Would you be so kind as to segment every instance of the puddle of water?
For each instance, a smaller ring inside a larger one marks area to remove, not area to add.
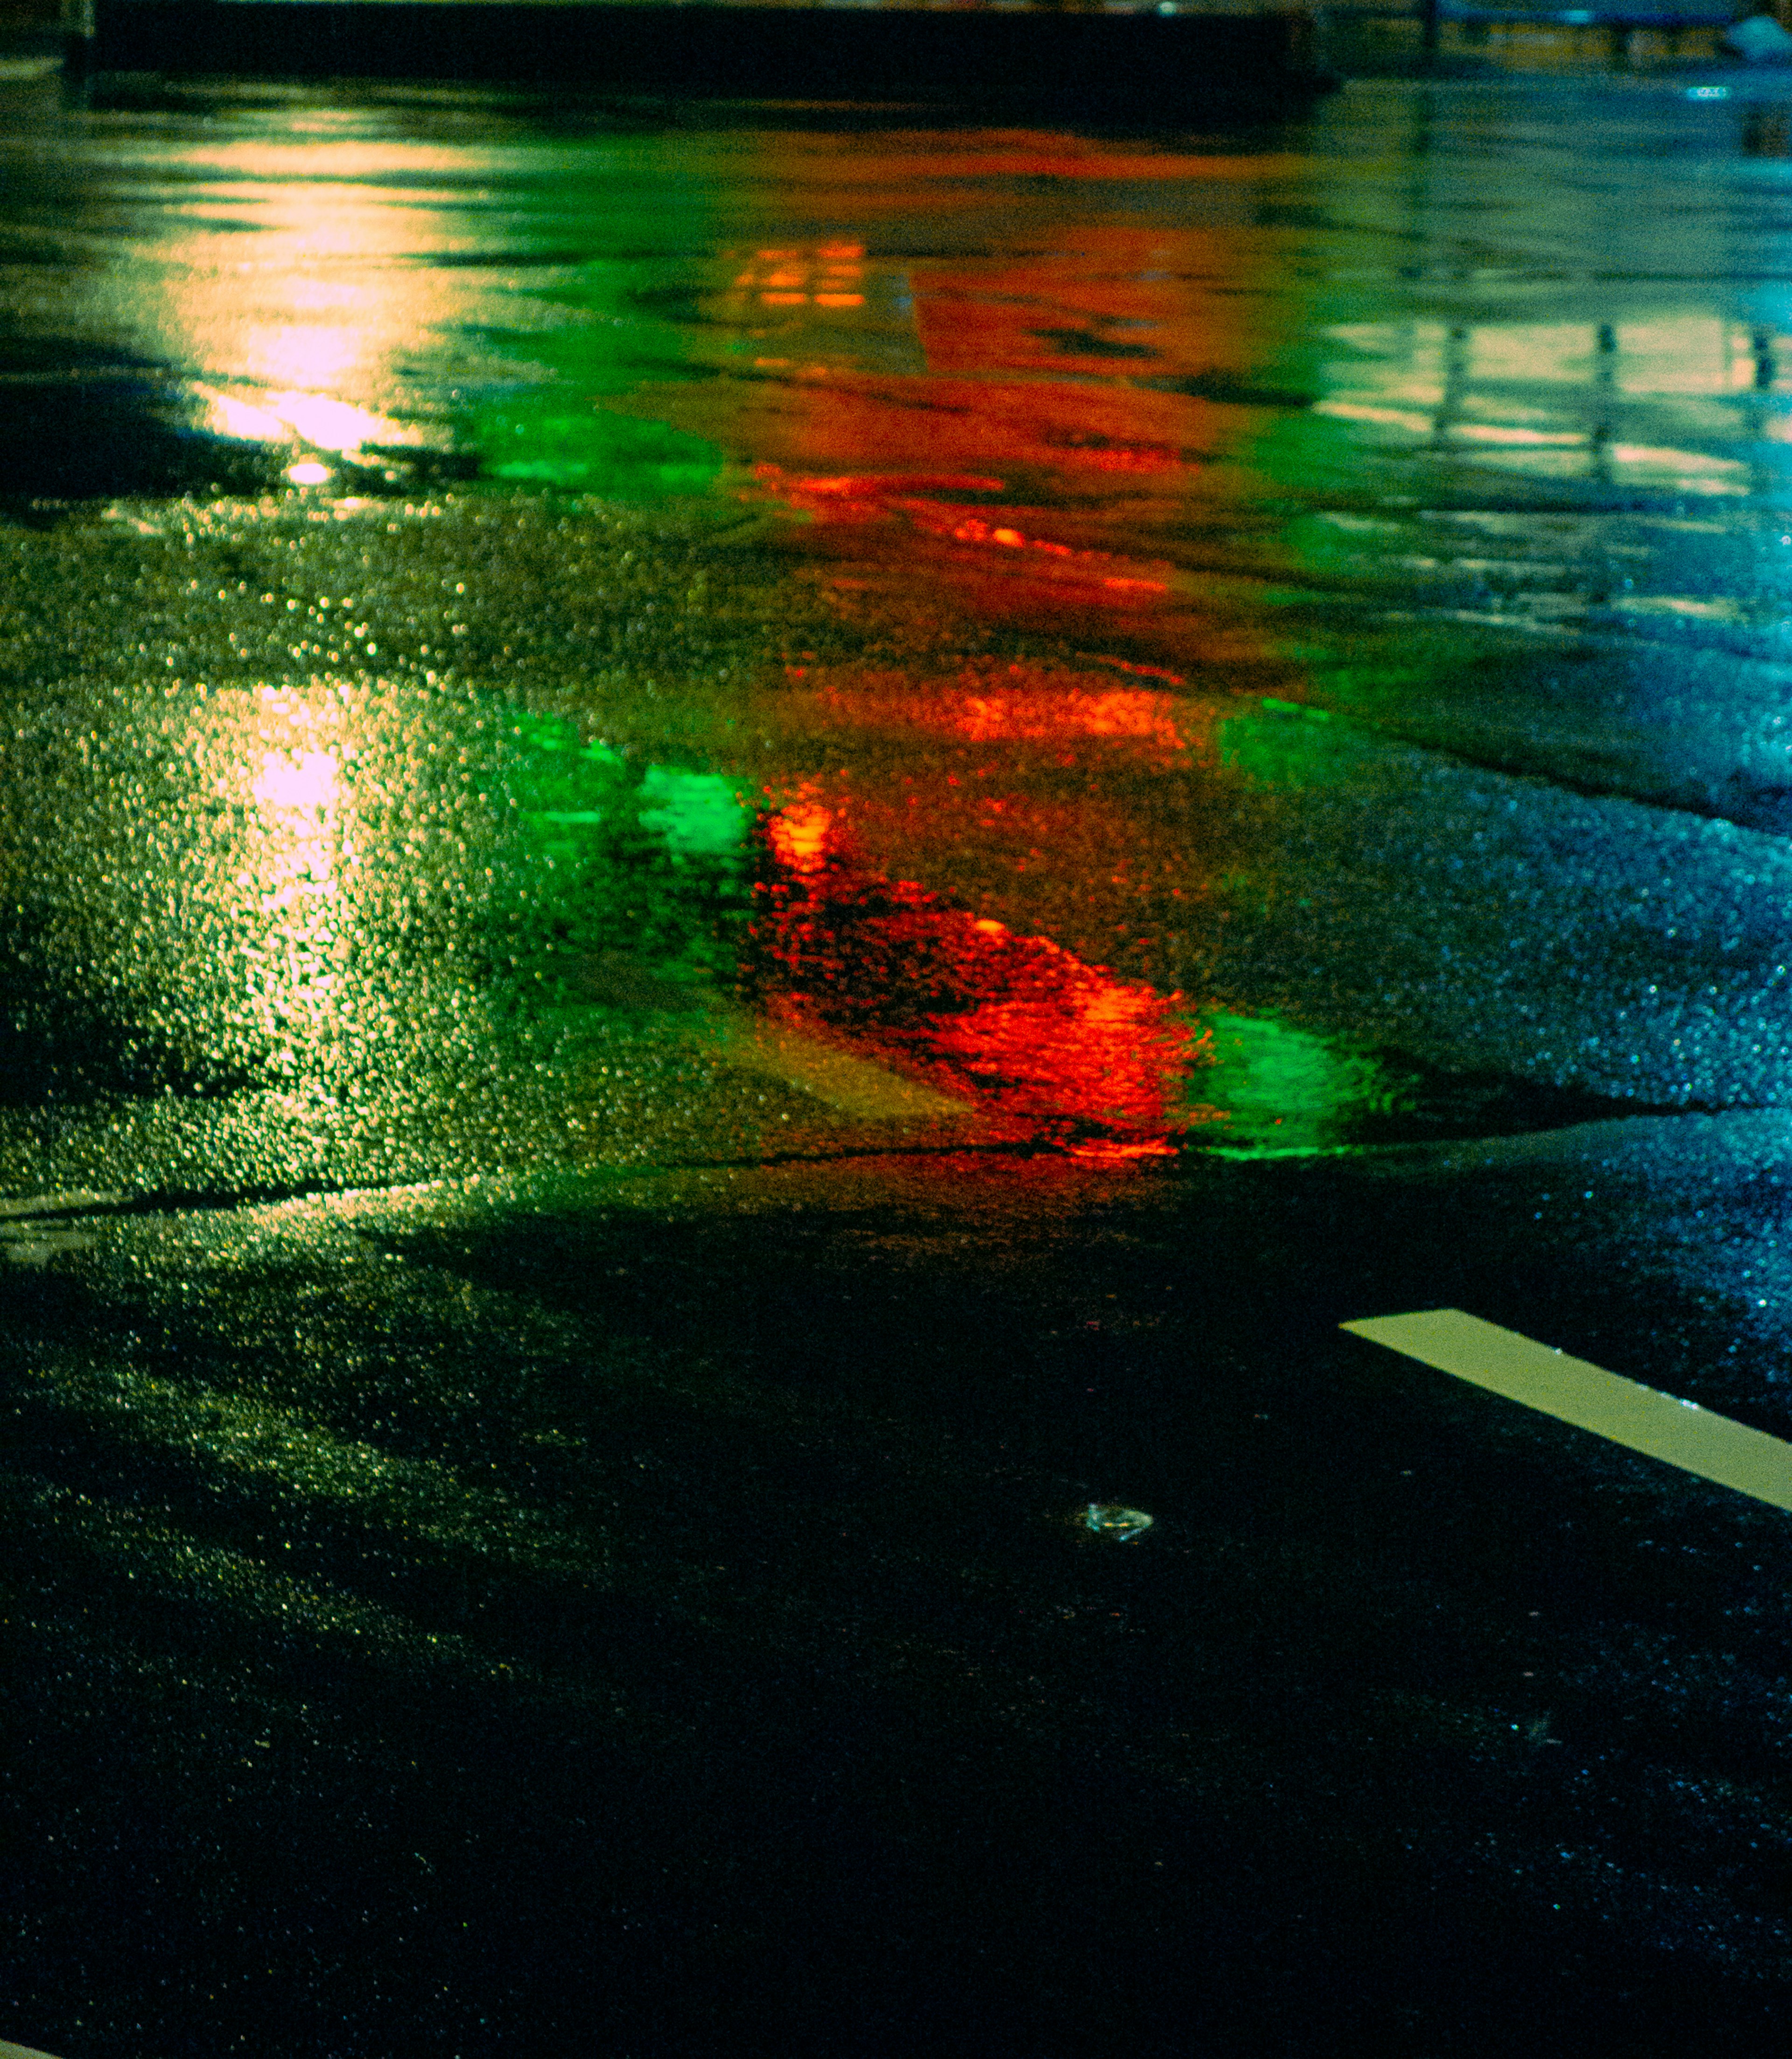
[[[1123,141],[1036,130],[870,131],[710,121],[654,129],[501,94],[197,91],[157,108],[102,107],[8,145],[10,230],[54,285],[7,337],[13,510],[66,536],[44,587],[143,595],[133,634],[30,659],[30,679],[107,679],[127,714],[45,722],[42,745],[106,822],[14,955],[46,967],[8,1033],[77,1050],[97,1093],[225,1096],[262,1073],[346,1081],[526,998],[711,1028],[745,994],[761,1027],[731,1030],[740,1066],[824,1078],[855,1105],[930,1096],[1065,1151],[1316,1151],[1686,1103],[1742,1063],[1741,1042],[1682,1064],[1675,1022],[1714,954],[1767,983],[1768,926],[1730,893],[1773,898],[1768,857],[1707,843],[1658,924],[1679,970],[1653,999],[1631,1096],[1557,1017],[1596,1018],[1623,986],[1645,872],[1603,845],[1609,818],[1550,816],[1536,787],[1471,788],[1474,767],[1775,826],[1792,782],[1783,719],[1782,367],[1792,318],[1730,205],[1773,171],[1764,118],[1582,86],[1545,106],[1368,89],[1323,111],[1312,133]],[[1598,994],[1519,994],[1503,1037],[1471,1036],[1509,881],[1514,922],[1580,938]],[[1424,811],[1471,804],[1511,825],[1474,885],[1439,891],[1448,842]],[[162,763],[185,766],[228,834],[158,814]],[[1686,203],[1643,225],[1616,201],[1646,160]],[[89,1022],[50,1021],[62,968],[98,963]],[[1709,1098],[1773,1097],[1771,1049]],[[1577,181],[1552,181],[1573,117]]]
[[[1270,1015],[1249,1018],[1221,1013],[1204,1018],[1213,1053],[1213,1069],[1190,1077],[1190,1089],[1217,1109],[1221,1123],[1200,1136],[1208,1149],[1222,1156],[1249,1158],[1316,1156],[1331,1152],[1527,1133],[1647,1112],[1635,1104],[1496,1073],[1448,1071],[1395,1051],[1300,1027]]]

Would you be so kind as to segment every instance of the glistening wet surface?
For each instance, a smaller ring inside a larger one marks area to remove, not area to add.
[[[1065,1010],[1162,1018],[1158,1075],[1129,1127],[1178,1137],[1217,1110],[1233,1147],[1264,1145],[1251,1115],[1264,1072],[1303,1109],[1302,1137],[1551,1125],[1603,1104],[1774,1105],[1780,1099],[1777,836],[1791,785],[1778,713],[1780,305],[1769,280],[1714,292],[1710,252],[1738,211],[1771,208],[1778,162],[1738,149],[1738,110],[1655,82],[1546,94],[1528,130],[1482,89],[1434,143],[1439,110],[1404,89],[1362,87],[1327,107],[1308,153],[1284,137],[1194,144],[695,125],[635,131],[482,94],[168,94],[151,112],[47,105],[47,88],[15,88],[7,498],[14,663],[56,687],[34,711],[49,756],[82,755],[14,805],[19,870],[70,834],[72,802],[98,862],[14,912],[20,958],[79,1006],[83,981],[131,1025],[21,1063],[26,1089],[84,1062],[93,1086],[359,1073],[415,1037],[437,981],[450,1001],[432,1042],[551,985],[565,954],[645,947],[646,969],[727,982],[763,929],[747,878],[786,899],[796,842],[854,882],[810,914],[862,906],[865,882],[1050,940],[1073,955],[1038,1049],[1013,1012],[1014,951],[961,954],[944,1035],[979,1035],[974,990],[991,981],[1007,1065],[1066,1062],[1045,1048]],[[709,783],[704,849],[684,848],[678,810],[639,805],[643,781]],[[1643,217],[1618,204],[1644,135],[1676,197]],[[912,1017],[920,1005],[890,959],[855,982],[855,1006]],[[1089,1081],[1035,1080],[1022,1098],[1093,1117]]]
[[[1244,134],[1116,137],[738,110],[659,117],[451,87],[111,86],[75,105],[50,79],[0,78],[1,1174],[14,1561],[13,2033],[74,2058],[283,2049],[323,2055],[623,2052],[1115,2051],[1141,2030],[1229,2050],[1535,2051],[1550,2034],[1759,2051],[1792,1966],[1781,1515],[1370,1356],[1340,1320],[1449,1302],[1785,1435],[1787,858],[1792,177],[1770,90],[1618,77],[1352,86],[1300,124]]]

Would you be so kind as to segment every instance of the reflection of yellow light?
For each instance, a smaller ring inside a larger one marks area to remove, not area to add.
[[[317,447],[345,452],[356,449],[369,441],[388,443],[407,440],[404,426],[352,404],[317,392],[290,392],[269,396],[268,404],[305,440]]]
[[[1511,445],[1550,445],[1577,447],[1587,444],[1587,435],[1578,430],[1547,432],[1511,424],[1456,422],[1448,425],[1450,434],[1461,440]]]
[[[226,403],[201,388],[195,397],[211,431],[266,444],[298,439],[326,453],[368,441],[416,443],[421,433],[394,434],[379,417],[294,420],[280,404],[286,398],[378,408],[393,387],[393,368],[450,339],[455,346],[509,294],[488,272],[431,264],[429,257],[488,248],[485,181],[512,160],[505,146],[369,138],[353,132],[364,115],[306,116],[286,143],[225,137],[181,151],[181,193],[169,197],[161,232],[145,245],[133,292],[133,329],[153,353],[197,368],[200,378],[230,389]],[[166,177],[166,139],[144,135],[121,147],[125,163]]]
[[[826,309],[842,309],[864,306],[864,266],[855,261],[862,256],[862,247],[854,243],[822,245],[810,257],[791,251],[762,251],[756,253],[759,263],[774,267],[756,274],[752,269],[739,273],[732,281],[736,289],[758,285],[759,304],[769,307],[790,307],[808,305]]]
[[[226,393],[201,387],[196,390],[206,404],[201,426],[210,433],[249,440],[275,441],[284,440],[287,433],[286,425],[277,416]]]
[[[372,442],[390,444],[416,442],[416,432],[401,423],[324,393],[300,389],[259,394],[253,402],[208,385],[197,384],[193,390],[205,405],[201,425],[211,433],[260,442],[291,440],[294,436],[317,448],[347,453]],[[308,466],[306,484],[329,476],[326,471]],[[294,468],[288,476],[299,477],[301,468]]]
[[[325,751],[285,752],[273,751],[265,754],[262,772],[252,790],[255,799],[266,808],[285,810],[312,810],[328,807],[335,798],[339,767],[336,753]]]
[[[253,138],[196,145],[181,151],[182,165],[273,186],[277,204],[298,212],[309,205],[339,207],[359,197],[356,181],[405,177],[420,179],[464,172],[467,153],[460,148],[405,141],[333,138],[321,132],[322,125],[300,141],[282,144]],[[300,189],[289,199],[279,192],[282,187]],[[202,213],[197,204],[189,213]]]
[[[1405,410],[1392,409],[1338,399],[1324,399],[1316,404],[1313,413],[1345,420],[1357,420],[1404,429],[1415,435],[1428,435],[1433,425],[1432,416]]]
[[[250,985],[245,999],[269,1028],[289,1030],[321,1024],[337,1009],[352,941],[343,926],[353,920],[344,887],[358,864],[349,814],[354,747],[340,735],[344,711],[339,698],[317,682],[307,691],[265,687],[253,696],[213,697],[196,709],[191,747],[211,768],[216,790],[241,827],[217,886],[250,962]]]
[[[1746,494],[1750,490],[1744,465],[1739,461],[1681,450],[1615,443],[1607,450],[1613,465],[1665,475],[1683,489],[1705,493]]]
[[[312,485],[326,483],[332,476],[328,467],[316,461],[301,461],[287,468],[286,476],[292,483],[301,485]]]

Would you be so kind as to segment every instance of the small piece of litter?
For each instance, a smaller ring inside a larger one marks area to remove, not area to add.
[[[1134,1538],[1152,1526],[1154,1519],[1143,1511],[1117,1505],[1088,1503],[1084,1521],[1088,1530],[1124,1542]]]

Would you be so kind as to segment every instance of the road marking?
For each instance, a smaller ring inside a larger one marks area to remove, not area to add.
[[[1618,1376],[1460,1310],[1444,1309],[1354,1320],[1340,1328],[1474,1384],[1778,1507],[1792,1512],[1792,1444],[1686,1401]]]
[[[879,1065],[859,1059],[780,1025],[731,1010],[717,1012],[718,1055],[726,1064],[795,1087],[842,1113],[861,1119],[964,1120],[976,1114],[975,1108]]]

